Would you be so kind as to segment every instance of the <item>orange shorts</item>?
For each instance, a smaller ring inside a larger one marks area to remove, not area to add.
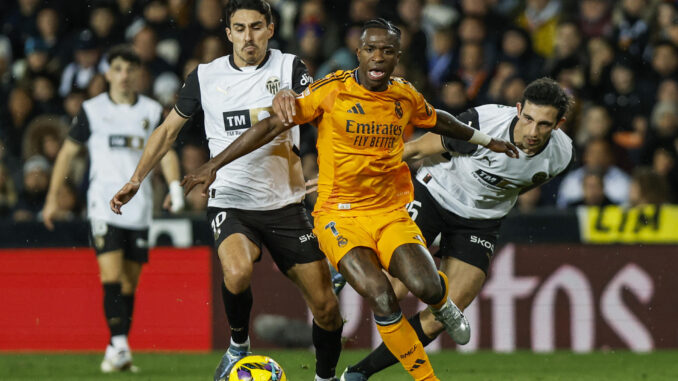
[[[320,247],[334,267],[338,268],[339,261],[354,247],[367,247],[375,251],[384,269],[388,270],[391,258],[396,248],[404,244],[411,243],[419,244],[426,247],[421,231],[410,217],[405,208],[375,215],[345,217],[329,214],[315,215],[313,232],[317,236]]]

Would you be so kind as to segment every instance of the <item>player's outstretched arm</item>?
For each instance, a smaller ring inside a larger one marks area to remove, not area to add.
[[[436,125],[430,131],[442,135],[476,144],[481,145],[495,152],[504,153],[508,156],[514,158],[518,158],[518,150],[514,145],[507,141],[499,140],[493,138],[483,133],[464,124],[446,111],[436,109],[437,117]]]
[[[405,144],[402,159],[405,160],[418,160],[431,155],[442,153],[446,151],[442,143],[442,140],[440,135],[432,133],[427,133],[422,136]]]
[[[70,139],[66,139],[63,144],[59,152],[53,169],[48,192],[42,214],[44,225],[50,230],[54,230],[53,220],[58,211],[58,193],[66,178],[73,159],[77,154],[81,147],[78,143]]]
[[[226,149],[194,171],[184,176],[181,184],[184,188],[185,194],[188,194],[193,188],[199,184],[203,184],[201,194],[206,197],[209,187],[216,178],[216,173],[219,169],[232,161],[249,153],[273,140],[276,136],[294,126],[292,125],[285,125],[276,114],[268,118],[263,119],[247,130],[228,146]]]
[[[124,185],[116,194],[110,202],[111,209],[117,214],[121,214],[120,208],[130,200],[135,195],[144,179],[165,155],[169,151],[186,119],[182,117],[173,109],[161,125],[154,130],[150,137],[135,171],[129,182]]]

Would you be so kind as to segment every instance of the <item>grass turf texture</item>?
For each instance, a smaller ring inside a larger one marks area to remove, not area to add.
[[[678,351],[663,351],[647,354],[636,354],[625,352],[578,354],[563,352],[548,354],[536,354],[525,352],[502,354],[487,352],[468,354],[446,351],[431,356],[436,374],[441,380],[604,380],[678,380]],[[103,375],[99,371],[99,365],[103,355],[98,353],[75,354],[32,353],[28,354],[0,353],[0,381],[21,380],[57,381],[66,380],[105,380],[109,381],[124,380],[134,381],[155,380],[211,380],[214,369],[222,354],[134,353],[135,362],[142,370],[137,374],[124,373]],[[289,381],[312,381],[314,376],[314,357],[309,351],[291,351],[270,350],[259,353],[272,357],[282,365]],[[406,381],[411,379],[398,364],[374,376],[370,380]],[[344,351],[337,369],[339,375],[347,365],[355,363],[365,355],[368,351]]]

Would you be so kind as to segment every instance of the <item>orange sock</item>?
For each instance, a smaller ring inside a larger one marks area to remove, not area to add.
[[[402,318],[402,314],[398,312],[398,316],[386,318],[380,318],[375,316],[378,330],[385,344],[392,354],[397,358],[408,373],[416,380],[428,380],[439,381],[435,374],[422,344],[418,338],[415,331],[407,320]]]
[[[437,303],[435,304],[431,304],[430,306],[435,309],[439,309],[443,307],[448,298],[449,288],[448,283],[448,279],[445,273],[441,271],[438,271],[439,277],[440,275],[442,285],[444,289],[443,296],[441,300]]]

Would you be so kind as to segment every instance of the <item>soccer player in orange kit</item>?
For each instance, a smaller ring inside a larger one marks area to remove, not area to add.
[[[404,319],[391,284],[382,269],[402,281],[415,296],[429,305],[436,319],[442,322],[449,334],[461,345],[469,341],[470,328],[464,315],[447,297],[447,279],[443,273],[438,272],[419,229],[409,216],[404,206],[413,199],[413,188],[408,167],[402,160],[404,129],[414,126],[426,128],[433,132],[485,146],[494,151],[517,157],[518,151],[511,143],[494,139],[461,123],[448,113],[434,110],[417,90],[404,79],[389,77],[400,57],[400,31],[387,20],[377,19],[365,23],[358,51],[359,67],[351,71],[339,71],[315,82],[299,95],[290,90],[280,91],[272,104],[277,115],[258,122],[217,156],[184,178],[185,193],[200,183],[206,196],[219,168],[271,141],[279,134],[297,124],[312,123],[318,127],[318,197],[314,212],[314,230],[321,248],[333,266],[341,272],[352,287],[370,303],[382,340],[415,380],[438,380],[421,343],[409,322]]]

